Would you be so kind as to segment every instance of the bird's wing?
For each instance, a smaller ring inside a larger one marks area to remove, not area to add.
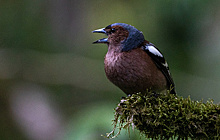
[[[147,43],[144,47],[143,45],[143,50],[150,56],[155,63],[156,65],[162,72],[166,78],[168,85],[171,91],[170,92],[174,94],[176,94],[175,90],[175,86],[173,80],[169,71],[169,67],[162,54],[155,46],[155,45],[151,43]]]

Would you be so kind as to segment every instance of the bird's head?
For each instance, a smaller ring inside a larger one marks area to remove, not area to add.
[[[144,37],[141,31],[138,30],[134,27],[130,25],[123,23],[116,23],[112,24],[107,26],[107,27],[92,31],[94,32],[92,33],[103,33],[107,35],[109,37],[107,38],[100,39],[92,43],[105,43],[109,45],[112,45],[120,47],[121,51],[129,51],[135,48],[136,48],[144,42]]]

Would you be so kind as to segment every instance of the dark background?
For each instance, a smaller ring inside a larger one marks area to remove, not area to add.
[[[71,140],[101,140],[105,138],[100,135],[111,131],[113,127],[111,124],[114,115],[113,110],[121,98],[126,95],[105,78],[103,59],[107,50],[107,45],[92,45],[93,41],[105,37],[102,35],[92,34],[92,30],[104,27],[115,22],[121,22],[133,25],[144,33],[146,39],[155,44],[163,53],[169,64],[172,75],[176,85],[178,95],[185,97],[191,96],[193,100],[202,100],[214,99],[215,104],[220,101],[220,25],[220,15],[219,2],[214,1],[184,0],[186,1],[141,0],[137,1],[125,0],[111,0],[113,1],[102,0],[78,1],[74,0],[50,1],[40,0],[35,1],[23,0],[0,0],[0,112],[0,139],[15,140],[50,140],[54,139]],[[117,139],[122,140],[126,140],[129,136],[128,132],[124,131]],[[139,133],[131,131],[131,139],[140,139]]]

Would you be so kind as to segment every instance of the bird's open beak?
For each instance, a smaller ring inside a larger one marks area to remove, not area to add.
[[[104,39],[100,39],[94,42],[93,43],[93,44],[98,43],[108,43],[108,38],[102,38]],[[102,29],[98,29],[91,32],[96,33],[102,33],[106,34],[106,31],[104,29],[106,28],[100,28]]]

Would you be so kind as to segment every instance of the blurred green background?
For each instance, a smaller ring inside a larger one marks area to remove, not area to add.
[[[92,42],[103,37],[104,35],[92,34],[92,30],[104,27],[115,22],[121,22],[133,25],[144,33],[146,39],[155,44],[163,53],[169,64],[172,75],[176,85],[178,95],[185,97],[191,96],[193,100],[206,100],[210,98],[217,104],[220,100],[220,25],[220,2],[216,1],[204,1],[192,0],[179,1],[169,0],[165,1],[143,0],[136,1],[126,0],[114,0],[110,1],[104,0],[87,0],[75,1],[77,0],[48,1],[40,0],[36,1],[22,0],[18,1],[14,0],[0,0],[0,111],[0,139],[15,140],[98,140],[106,139],[100,136],[111,131],[113,127],[111,121],[114,115],[113,110],[121,98],[126,95],[105,78],[103,59],[107,50],[107,45],[92,45]],[[125,140],[129,139],[129,133],[124,130],[117,140]],[[130,139],[140,139],[139,133],[131,131]]]

